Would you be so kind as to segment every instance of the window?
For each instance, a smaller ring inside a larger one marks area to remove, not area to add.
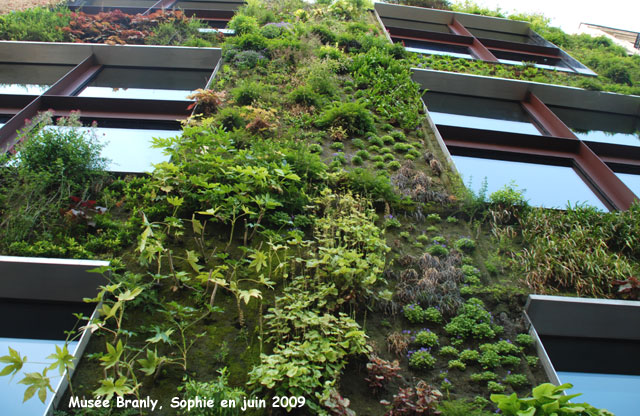
[[[473,56],[468,47],[463,46],[422,41],[396,39],[404,45],[406,50],[412,52],[425,54],[446,55],[462,58],[473,59]]]
[[[179,120],[188,118],[191,114],[190,103],[186,98],[196,88],[206,88],[220,59],[220,50],[212,48],[197,48],[93,45],[81,44],[47,44],[22,42],[0,44],[2,56],[11,56],[17,61],[22,57],[43,56],[43,47],[63,61],[67,60],[76,65],[52,66],[54,70],[44,65],[26,65],[33,69],[30,83],[45,79],[46,86],[39,90],[40,96],[36,98],[23,95],[14,95],[6,98],[16,106],[15,112],[0,120],[0,149],[10,152],[17,138],[17,130],[23,128],[27,119],[33,119],[39,112],[52,109],[54,117],[66,116],[78,110],[82,120],[90,125],[92,121],[98,120],[98,126],[94,131],[100,141],[104,143],[103,155],[111,160],[109,171],[126,173],[142,173],[152,170],[152,164],[168,160],[161,150],[151,148],[152,137],[171,137],[179,134],[180,126]],[[48,78],[38,78],[38,73],[45,73]],[[127,67],[121,66],[125,62],[133,66]]]
[[[519,103],[514,101],[499,100],[434,92],[427,92],[424,96],[424,100],[427,105],[430,115],[435,124],[509,132],[526,134],[541,135],[542,133],[535,125]]]
[[[177,100],[186,100],[188,95],[192,94],[196,88],[205,88],[212,71],[192,71],[172,69],[142,68],[112,67],[105,67],[97,75],[77,96],[86,97],[125,98],[148,99]]]
[[[14,94],[37,95],[41,94],[73,68],[73,66],[67,65],[16,64],[11,63],[0,63],[0,94]]]
[[[520,190],[525,190],[524,195],[531,205],[549,208],[564,208],[570,203],[573,207],[577,204],[587,204],[596,207],[601,210],[606,210],[605,206],[593,193],[571,167],[492,159],[452,155],[453,160],[465,183],[469,187],[477,194],[486,182],[488,195],[502,188],[506,185],[517,184]]]
[[[631,146],[640,146],[640,118],[629,115],[609,113],[598,111],[589,111],[556,106],[548,107],[569,127],[576,136],[585,141],[615,144]]]
[[[471,188],[477,191],[486,176],[490,193],[513,181],[526,190],[525,196],[534,205],[548,207],[564,208],[566,203],[591,205],[599,209],[627,209],[640,195],[640,149],[638,135],[640,98],[552,85],[421,69],[415,68],[413,78],[427,91],[423,96],[431,121],[436,127],[444,152],[449,154],[466,182],[472,177]],[[605,107],[609,112],[599,111]]]
[[[636,333],[627,329],[640,325],[640,309],[638,302],[626,301],[531,295],[527,303],[526,315],[532,327],[531,331],[539,346],[540,358],[550,380],[560,383],[570,383],[574,385],[574,390],[583,394],[573,400],[577,403],[586,402],[598,408],[604,408],[619,416],[633,416],[637,414],[638,398],[637,394],[640,389],[640,362],[627,358],[635,356],[640,348],[640,339]]]
[[[125,13],[133,14],[142,13],[151,13],[159,10],[178,9],[182,9],[187,16],[194,16],[207,23],[212,27],[219,28],[224,28],[228,22],[233,16],[236,9],[244,4],[244,0],[208,0],[193,1],[187,0],[166,0],[162,1],[146,0],[71,0],[67,6],[72,10],[80,10],[89,14],[119,10]]]
[[[518,21],[440,10],[380,3],[375,3],[374,7],[377,15],[394,43],[402,42],[406,49],[411,52],[427,54],[449,55],[457,58],[478,59],[490,62],[521,66],[524,62],[533,62],[536,67],[546,69],[579,73],[585,75],[596,75],[595,73],[561,50],[535,33],[527,22]],[[416,46],[417,41],[423,46]]]
[[[50,413],[55,394],[49,394],[45,404],[38,400],[23,401],[25,386],[17,382],[23,378],[25,373],[42,371],[53,360],[46,358],[55,352],[55,346],[63,346],[67,337],[66,331],[73,331],[78,321],[73,315],[79,313],[85,316],[94,316],[96,305],[83,302],[83,297],[94,298],[99,286],[105,283],[104,277],[87,270],[110,265],[105,261],[53,259],[0,256],[0,315],[12,318],[0,320],[0,351],[6,352],[10,347],[20,352],[23,357],[28,357],[28,362],[9,383],[5,381],[0,389],[0,400],[4,414],[17,415],[44,415]],[[69,353],[75,356],[74,363],[78,363],[90,336],[90,331],[83,331],[69,343]],[[60,376],[57,371],[50,374],[52,387],[56,393],[66,388],[66,375]]]

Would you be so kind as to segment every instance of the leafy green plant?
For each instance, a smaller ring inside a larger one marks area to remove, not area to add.
[[[426,370],[432,368],[436,362],[436,358],[431,355],[429,348],[421,348],[415,351],[409,351],[408,358],[409,356],[409,367],[419,370]]]
[[[475,241],[469,238],[461,238],[457,240],[456,240],[454,244],[454,246],[457,250],[468,253],[472,252],[474,251],[476,246]]]
[[[236,401],[238,403],[242,402],[242,399],[247,396],[246,392],[239,388],[230,387],[228,381],[229,375],[226,367],[219,371],[219,376],[213,380],[203,382],[190,379],[186,379],[182,385],[177,388],[182,393],[185,400],[207,397],[205,398],[213,400],[218,404],[222,400]],[[188,414],[196,416],[235,416],[241,414],[241,409],[233,407],[226,408],[221,406],[213,407],[195,407],[189,410]]]
[[[316,122],[317,126],[322,128],[335,127],[341,127],[351,136],[361,136],[374,128],[373,118],[371,113],[363,104],[356,102],[348,102],[335,104],[323,112]]]
[[[445,327],[445,331],[449,334],[464,339],[470,337],[478,339],[494,337],[497,333],[501,333],[504,328],[492,323],[491,314],[485,309],[482,301],[476,298],[471,298],[461,308],[460,313],[451,320]]]
[[[447,356],[456,357],[456,359],[459,355],[459,354],[458,350],[454,347],[449,345],[447,345],[440,348],[439,353],[440,355]]]
[[[448,363],[448,368],[451,369],[456,369],[462,371],[466,370],[466,365],[463,361],[456,359],[452,360],[451,359]]]
[[[240,82],[237,87],[231,90],[231,94],[237,104],[243,106],[248,105],[252,105],[256,101],[261,98],[264,93],[265,87],[262,83],[253,81],[246,81]]]
[[[418,304],[409,304],[404,306],[403,310],[403,314],[408,321],[415,324],[424,322],[424,311],[422,307]]]
[[[495,381],[489,381],[487,384],[487,388],[490,392],[494,393],[498,393],[506,391],[506,387],[500,383]]]
[[[567,383],[557,386],[549,383],[545,383],[536,387],[532,390],[531,397],[527,398],[521,399],[514,393],[509,396],[498,394],[491,394],[491,401],[494,402],[504,415],[511,416],[524,415],[522,414],[535,415],[551,416],[555,414],[574,414],[580,416],[613,416],[613,413],[603,409],[598,409],[586,403],[573,403],[569,401],[581,394],[575,394],[567,395],[563,394],[564,391],[573,387],[571,384]]]
[[[475,350],[466,349],[462,351],[461,351],[459,355],[460,358],[463,362],[476,361],[478,360],[480,356],[479,352]]]
[[[421,330],[416,333],[413,340],[415,344],[416,344],[420,347],[436,347],[439,343],[439,339],[436,333],[433,332],[428,329],[424,330]]]
[[[481,373],[475,373],[470,376],[470,380],[474,382],[492,381],[497,379],[497,375],[493,372],[489,371],[485,371]]]
[[[0,16],[0,38],[7,40],[35,41],[56,42],[61,42],[69,40],[63,28],[68,27],[71,19],[70,12],[67,8],[59,8],[55,10],[50,10],[43,7],[33,7],[22,11],[18,11],[4,14]]]
[[[529,384],[527,377],[523,374],[507,374],[505,377],[504,381],[505,383],[510,385],[514,388],[520,388],[524,386]]]

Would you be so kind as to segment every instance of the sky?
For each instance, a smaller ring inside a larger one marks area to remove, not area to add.
[[[640,0],[474,0],[480,5],[494,9],[498,7],[508,14],[515,12],[541,13],[552,19],[551,25],[561,27],[565,32],[572,33],[577,32],[580,22],[589,23],[640,32]]]

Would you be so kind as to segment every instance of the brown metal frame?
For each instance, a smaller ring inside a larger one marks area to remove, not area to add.
[[[414,29],[410,29],[393,26],[384,26],[390,37],[401,40],[411,40],[422,41],[459,46],[465,46],[469,47],[471,54],[477,58],[486,62],[500,63],[499,59],[491,51],[497,51],[531,55],[543,58],[549,58],[562,60],[561,52],[559,48],[539,45],[525,44],[514,42],[493,39],[479,38],[473,35],[464,25],[454,18],[451,24],[446,25],[452,33],[446,33]],[[577,72],[569,65],[566,67],[573,72]]]
[[[538,163],[572,166],[598,198],[610,209],[627,210],[638,197],[615,175],[610,166],[618,168],[622,171],[640,173],[640,148],[600,143],[584,142],[576,137],[573,133],[542,101],[532,93],[528,93],[526,99],[520,102],[534,124],[541,127],[546,135],[542,136],[451,126],[437,125],[438,130],[449,150],[457,154],[480,157],[533,162]]]
[[[106,12],[119,10],[127,14],[139,14],[146,15],[161,10],[172,9],[179,0],[158,0],[153,5],[148,8],[141,7],[113,6],[72,5],[71,3],[68,8],[73,11],[82,11],[89,14],[97,14],[101,12]],[[182,8],[184,14],[189,17],[195,17],[206,22],[227,22],[233,18],[234,12],[229,10],[201,9],[195,8]]]
[[[192,115],[193,110],[188,108],[193,101],[109,98],[89,97],[79,97],[73,95],[90,81],[99,71],[103,67],[92,53],[40,96],[0,95],[0,113],[13,116],[0,129],[0,153],[11,152],[18,138],[18,131],[25,127],[27,120],[32,119],[40,112],[52,110],[54,116],[68,116],[78,110],[83,118],[94,119],[135,120],[154,122],[172,122],[179,126],[179,120],[183,120]],[[211,69],[213,77],[218,67]]]

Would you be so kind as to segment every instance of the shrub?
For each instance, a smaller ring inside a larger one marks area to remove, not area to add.
[[[524,347],[528,347],[534,344],[534,338],[527,334],[518,334],[516,337],[516,343]]]
[[[365,149],[366,145],[365,142],[361,139],[359,138],[355,138],[357,139],[353,139],[352,142],[351,142],[354,147],[363,150],[361,149]]]
[[[493,381],[488,381],[487,386],[488,390],[493,393],[500,393],[505,391],[505,386],[497,382]]]
[[[330,148],[334,150],[338,150],[340,151],[344,149],[344,144],[341,142],[335,142],[331,144]]]
[[[414,341],[418,346],[423,347],[433,347],[439,344],[439,340],[437,334],[428,330],[422,330],[418,332],[415,336]]]
[[[347,174],[348,185],[350,189],[361,194],[368,196],[375,200],[381,200],[389,202],[395,202],[398,198],[393,189],[388,177],[382,173],[376,173],[370,170],[359,168],[355,168]]]
[[[69,26],[70,20],[70,13],[68,9],[62,8],[55,10],[51,10],[41,7],[35,7],[21,11],[17,11],[5,14],[0,16],[0,38],[5,40],[28,41],[61,42],[69,40],[62,28]]]
[[[390,161],[386,166],[387,169],[392,171],[396,171],[400,169],[401,165],[399,162],[395,161]]]
[[[393,149],[397,152],[404,153],[409,152],[407,151],[413,147],[410,144],[406,143],[395,143],[393,147]]]
[[[236,14],[228,23],[228,28],[234,30],[238,36],[247,34],[257,32],[259,28],[257,20],[253,17],[242,14]]]
[[[427,248],[427,251],[429,254],[441,257],[447,256],[449,254],[449,250],[446,246],[438,244],[434,244]]]
[[[243,398],[247,396],[246,392],[239,388],[235,388],[228,385],[228,376],[226,367],[219,371],[220,375],[214,380],[206,382],[201,382],[193,380],[188,380],[177,389],[183,393],[184,399],[189,400],[206,397],[213,400],[218,403],[222,400],[233,400],[237,402],[242,402]],[[217,406],[215,407],[195,407],[189,410],[189,415],[200,416],[232,416],[241,415],[240,408],[226,408]]]
[[[481,373],[475,373],[470,376],[470,380],[474,382],[480,382],[496,380],[497,379],[497,375],[493,372],[489,371],[485,371]]]
[[[514,388],[520,388],[524,386],[529,384],[528,380],[526,376],[522,374],[509,374],[505,377],[504,381],[505,383],[510,385]]]
[[[470,253],[474,250],[476,246],[475,241],[469,238],[460,238],[454,243],[454,247],[458,250],[463,252]]]
[[[455,347],[448,345],[441,347],[439,351],[439,354],[445,356],[457,357],[459,356],[459,352],[458,351]]]
[[[357,156],[352,157],[351,162],[353,165],[360,166],[364,163],[363,159],[359,156],[355,155]]]
[[[374,127],[373,117],[371,113],[363,104],[355,102],[348,102],[335,104],[324,112],[317,121],[317,125],[322,128],[327,128],[331,126],[344,128],[347,133],[353,136],[360,136],[373,129]]]
[[[380,138],[383,144],[388,145],[394,144],[395,142],[394,138],[390,135],[385,135]]]
[[[398,394],[394,396],[392,407],[386,415],[422,415],[426,416],[438,414],[437,410],[438,402],[441,398],[442,394],[424,381],[420,380],[414,388],[400,388]],[[382,404],[389,405],[387,401],[381,401]]]
[[[476,361],[480,358],[480,354],[479,352],[475,350],[466,349],[461,352],[459,356],[461,360],[465,362],[472,361]]]
[[[393,155],[391,153],[387,153],[382,156],[382,160],[386,162],[393,161],[395,159]]]
[[[240,109],[236,107],[225,107],[218,112],[217,119],[224,128],[228,131],[232,131],[236,129],[244,128],[246,126],[246,122],[241,113]]]
[[[458,223],[459,221],[456,217],[450,216],[446,218],[446,222],[452,224]]]
[[[464,362],[460,360],[450,360],[448,363],[448,368],[451,369],[457,369],[461,371],[462,371],[466,370],[466,366]]]
[[[309,145],[309,152],[314,153],[322,153],[323,149],[321,145],[316,143]]]
[[[254,68],[259,65],[265,60],[265,56],[261,53],[253,50],[243,50],[245,51],[240,51],[233,55],[233,63],[237,68],[242,69],[250,69]]]
[[[526,356],[525,355],[525,360],[528,366],[531,367],[535,367],[538,365],[539,359],[537,356],[533,356],[530,355]]]
[[[427,222],[436,223],[441,221],[441,218],[439,214],[435,213],[428,214],[426,218]]]
[[[416,324],[424,322],[424,311],[422,307],[417,304],[408,304],[410,305],[405,305],[403,309],[403,313],[406,319],[410,322]]]
[[[357,156],[364,160],[368,160],[370,158],[370,154],[365,150],[360,150],[356,152],[356,156]]]
[[[323,44],[334,44],[336,41],[336,35],[334,31],[329,28],[325,25],[316,24],[311,27],[311,33],[317,36]]]
[[[247,82],[242,82],[235,88],[231,90],[231,94],[235,100],[238,105],[245,106],[251,105],[255,101],[259,99],[263,93],[264,89],[264,85],[258,82],[249,81]]]
[[[432,368],[437,360],[430,354],[430,349],[422,348],[416,351],[409,351],[409,367],[420,370],[424,370]]]
[[[442,314],[438,308],[434,307],[428,307],[425,311],[424,309],[423,317],[426,321],[438,324],[442,324],[443,320]]]
[[[471,298],[462,306],[459,314],[452,319],[445,327],[445,331],[452,336],[458,336],[464,339],[472,336],[477,339],[486,338],[491,338],[502,331],[503,328],[492,323],[491,315],[484,307],[482,301],[476,298]]]

